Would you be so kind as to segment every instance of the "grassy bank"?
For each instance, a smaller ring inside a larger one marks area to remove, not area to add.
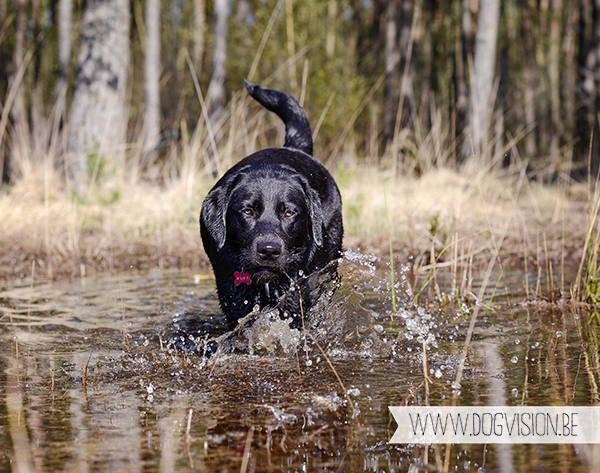
[[[546,186],[526,179],[523,173],[467,170],[458,172],[445,167],[434,167],[417,178],[406,176],[383,165],[367,165],[349,160],[332,169],[341,190],[344,204],[345,246],[385,256],[389,252],[387,219],[389,215],[394,253],[399,259],[413,256],[417,267],[456,260],[471,264],[488,259],[501,240],[500,256],[512,262],[533,261],[539,258],[560,260],[578,258],[586,235],[588,212],[587,187],[575,184]],[[200,172],[186,174],[158,183],[139,178],[136,173],[120,173],[124,178],[108,177],[92,186],[85,197],[75,197],[65,189],[58,172],[32,168],[13,185],[5,189],[0,197],[0,215],[3,223],[0,232],[0,277],[28,277],[34,270],[36,278],[78,277],[100,271],[114,271],[176,267],[191,267],[210,272],[198,232],[198,216],[202,199],[215,181]]]

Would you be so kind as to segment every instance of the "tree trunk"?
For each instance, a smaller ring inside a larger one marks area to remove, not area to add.
[[[598,104],[599,95],[596,91],[596,84],[600,82],[596,82],[596,78],[599,74],[600,68],[600,0],[580,0],[579,7],[579,41],[578,64],[578,93],[577,100],[578,104],[576,128],[576,135],[578,139],[577,147],[579,154],[584,162],[580,162],[580,169],[587,170],[590,153],[590,140],[594,129],[594,138],[591,168],[592,176],[596,176],[598,169],[598,151],[597,147],[600,131],[597,124],[599,119],[597,115],[600,111]],[[591,24],[588,29],[587,19]]]
[[[237,4],[236,13],[236,24],[240,27],[245,27],[250,9],[249,0],[238,0]]]
[[[123,164],[127,122],[127,112],[125,90],[129,67],[129,37],[130,15],[128,0],[87,0],[84,4],[81,32],[79,41],[78,64],[74,93],[69,120],[68,149],[68,172],[74,191],[82,193],[88,189],[88,157],[95,156],[99,159],[110,158],[118,164]]]
[[[589,10],[590,4],[590,0],[580,0],[579,5],[579,38],[578,61],[578,87],[579,95],[576,99],[579,104],[577,116],[576,134],[580,140],[577,144],[581,156],[586,156],[589,142],[590,118],[592,114],[592,100],[594,89],[594,79],[592,74],[594,58],[590,53],[590,42],[586,36],[588,15],[590,15],[592,20],[592,25],[597,19],[598,15],[590,14]]]
[[[596,98],[595,106],[596,112],[594,120],[596,126],[594,127],[598,128],[598,114],[600,114],[600,0],[593,0],[593,18],[592,45],[590,49],[590,54],[593,58],[590,58],[590,63],[593,63],[594,67],[593,71],[596,78],[596,88],[595,92]]]
[[[225,98],[225,89],[224,85],[226,65],[226,59],[227,23],[227,0],[215,0],[215,23],[214,44],[212,62],[212,73],[207,96],[208,96],[210,120],[212,125],[216,128],[224,110]]]
[[[409,127],[411,116],[409,101],[405,99],[413,94],[413,88],[414,68],[412,57],[413,45],[415,34],[412,30],[417,28],[417,21],[420,15],[422,0],[400,0],[399,38],[400,62],[399,67],[401,75],[399,106],[399,110],[397,115],[396,134],[400,127]]]
[[[392,141],[393,137],[399,97],[400,77],[400,56],[398,32],[398,12],[397,10],[398,0],[387,0],[385,33],[385,58],[386,74],[384,94],[384,117],[383,126],[384,130],[383,143],[384,149]]]
[[[59,79],[57,83],[58,110],[59,120],[63,118],[62,116],[65,110],[65,99],[70,69],[71,50],[72,38],[71,40],[72,24],[72,9],[73,7],[72,0],[59,0],[58,7],[58,57],[60,68]]]
[[[521,0],[521,38],[523,42],[523,50],[526,58],[531,58],[528,61],[524,61],[523,68],[523,114],[525,118],[525,126],[529,132],[525,136],[525,158],[530,160],[534,157],[537,151],[536,138],[537,131],[535,128],[535,96],[537,88],[535,58],[535,45],[533,41],[533,23],[531,20],[531,14],[528,0]]]
[[[28,140],[28,130],[25,106],[25,100],[24,89],[22,83],[24,62],[25,50],[25,36],[27,25],[26,4],[26,0],[16,0],[16,22],[15,45],[13,56],[14,69],[11,81],[14,85],[16,92],[11,111],[13,118],[16,131],[20,135],[14,138],[22,140]]]
[[[415,5],[413,13],[413,0],[388,0],[386,6],[386,40],[385,47],[386,73],[384,115],[384,147],[390,142],[398,132],[400,128],[408,126],[409,120],[409,108],[405,101],[405,97],[412,92],[412,81],[411,58],[412,54],[411,29],[412,19],[421,5]]]
[[[592,169],[594,176],[598,175],[598,171],[600,168],[600,0],[593,0],[593,22],[592,41],[589,54],[591,55],[590,62],[594,65],[593,73],[596,79],[595,84],[595,107],[592,107],[595,111],[592,118],[592,128],[594,131],[594,142],[591,143],[592,149],[590,154],[592,163]]]
[[[144,138],[144,149],[149,150],[153,148],[160,139],[160,4],[160,0],[147,0],[146,5],[146,35],[147,37],[145,55],[144,83],[145,97]]]
[[[194,0],[194,47],[193,52],[195,72],[198,77],[200,77],[202,70],[202,64],[203,60],[206,29],[205,20],[205,4],[204,0]]]
[[[338,14],[338,0],[329,0],[328,7],[328,25],[329,27],[326,38],[326,52],[327,58],[332,59],[334,56],[335,49],[336,31],[337,26],[336,21]]]
[[[468,57],[470,46],[470,41],[472,32],[471,23],[471,15],[470,8],[471,0],[461,0],[460,33],[457,43],[455,58],[456,103],[456,127],[457,133],[463,133],[468,125],[469,99],[469,92],[467,79]],[[464,153],[464,147],[462,152],[458,152],[458,160],[459,164],[465,161],[471,153]]]
[[[494,98],[492,94],[495,79],[496,57],[496,48],[499,18],[499,0],[480,0],[480,4],[478,16],[478,26],[476,36],[473,69],[471,80],[471,100],[470,131],[473,148],[470,160],[476,157],[482,158],[483,146],[489,136],[490,125],[494,102]]]
[[[64,159],[65,155],[61,130],[65,124],[66,118],[67,93],[69,84],[72,37],[72,15],[73,5],[72,0],[59,0],[57,7],[58,27],[58,61],[60,68],[57,82],[55,88],[56,105],[52,123],[52,129],[51,140],[57,145],[53,165],[59,168],[64,168]]]
[[[563,37],[561,29],[560,16],[564,14],[562,0],[552,0],[551,4],[549,28],[550,30],[550,45],[548,53],[548,73],[550,93],[550,107],[551,127],[550,152],[552,157],[557,157],[562,129],[560,121],[561,95],[560,96],[561,80],[561,51],[563,44]]]
[[[2,106],[0,106],[0,117],[4,107],[6,105],[5,100],[8,90],[8,77],[10,62],[10,53],[6,41],[0,41],[0,97],[2,97]],[[5,137],[6,130],[3,126],[0,130],[0,171],[2,175],[0,186],[4,183],[10,182],[9,163],[9,155]],[[8,8],[6,0],[0,0],[0,24],[4,25],[6,21]]]

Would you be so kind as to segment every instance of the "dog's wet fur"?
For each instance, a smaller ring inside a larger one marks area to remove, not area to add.
[[[312,132],[304,111],[295,99],[288,94],[261,86],[245,83],[248,93],[264,107],[278,115],[285,124],[286,133],[284,147],[264,149],[244,158],[225,173],[208,194],[203,203],[200,218],[200,231],[205,250],[213,267],[221,307],[231,328],[258,305],[260,309],[278,307],[283,314],[299,319],[314,304],[320,293],[324,274],[334,275],[337,260],[341,255],[343,231],[341,197],[334,179],[321,163],[312,156]]]

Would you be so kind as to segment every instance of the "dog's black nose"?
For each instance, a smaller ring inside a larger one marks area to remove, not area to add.
[[[265,241],[257,243],[257,251],[261,257],[266,260],[274,260],[278,258],[281,253],[282,249],[282,245],[278,242],[274,241]]]

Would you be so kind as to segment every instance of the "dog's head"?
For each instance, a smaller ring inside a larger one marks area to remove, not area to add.
[[[323,220],[321,202],[315,190],[310,187],[306,178],[286,166],[251,165],[228,178],[209,193],[202,206],[201,220],[203,239],[212,239],[213,250],[226,256],[240,274],[248,272],[252,280],[259,284],[283,278],[296,279],[300,270],[305,270],[316,249],[323,245]]]

